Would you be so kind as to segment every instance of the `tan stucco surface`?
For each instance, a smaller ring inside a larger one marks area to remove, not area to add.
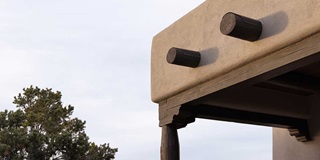
[[[283,129],[275,128],[273,130],[273,160],[319,160],[320,158],[320,116],[319,117],[320,111],[319,107],[320,103],[320,95],[315,95],[309,99],[309,106],[310,114],[308,120],[309,129],[310,135],[313,139],[311,141],[302,143],[303,142],[298,142],[294,136],[289,136],[289,133],[287,129]]]
[[[151,61],[151,93],[153,102],[158,102],[185,90],[194,87],[198,84],[205,82],[265,56],[271,54],[280,49],[290,45],[320,31],[320,0],[292,0],[288,1],[268,0],[208,0],[201,5],[158,34],[153,39]],[[259,40],[255,42],[249,42],[226,36],[220,33],[220,22],[223,15],[228,12],[233,12],[262,21],[263,27],[263,31]],[[199,67],[195,68],[191,68],[168,64],[166,61],[166,54],[171,47],[183,48],[200,52],[202,57]]]

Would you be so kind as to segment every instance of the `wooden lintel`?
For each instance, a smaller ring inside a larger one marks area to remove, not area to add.
[[[255,85],[256,86],[269,89],[296,94],[304,95],[319,94],[320,92],[320,80],[316,78],[308,76],[295,73],[288,73],[282,75],[263,82]]]
[[[227,108],[213,106],[207,105],[199,105],[194,109],[197,118],[202,118],[216,120],[220,120],[225,121],[242,123],[258,125],[274,127],[285,128],[289,129],[290,135],[295,136],[298,141],[306,141],[310,140],[309,132],[308,127],[308,123],[307,119],[303,119],[283,116],[269,114],[253,112],[246,111]]]
[[[187,124],[191,123],[195,121],[195,115],[192,111],[185,109],[185,107],[181,105],[180,105],[173,108],[166,108],[159,106],[159,126],[161,127],[167,125],[171,125],[175,126],[175,128],[179,129],[184,127],[188,125]]]

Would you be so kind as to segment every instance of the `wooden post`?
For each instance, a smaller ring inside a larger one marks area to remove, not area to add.
[[[177,130],[173,125],[165,125],[163,127],[162,125],[162,130],[161,149],[161,160],[178,160],[180,159],[179,146],[179,142]]]

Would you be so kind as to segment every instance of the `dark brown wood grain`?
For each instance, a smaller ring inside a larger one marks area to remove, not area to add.
[[[164,125],[166,126],[162,126],[162,130],[161,149],[161,160],[178,160],[180,159],[179,142],[177,130],[173,125]]]

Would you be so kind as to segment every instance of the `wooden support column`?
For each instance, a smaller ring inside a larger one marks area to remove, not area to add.
[[[178,160],[180,159],[179,146],[179,142],[177,130],[175,126],[170,124],[168,125],[166,125],[162,126],[162,130],[161,149],[161,160]]]

